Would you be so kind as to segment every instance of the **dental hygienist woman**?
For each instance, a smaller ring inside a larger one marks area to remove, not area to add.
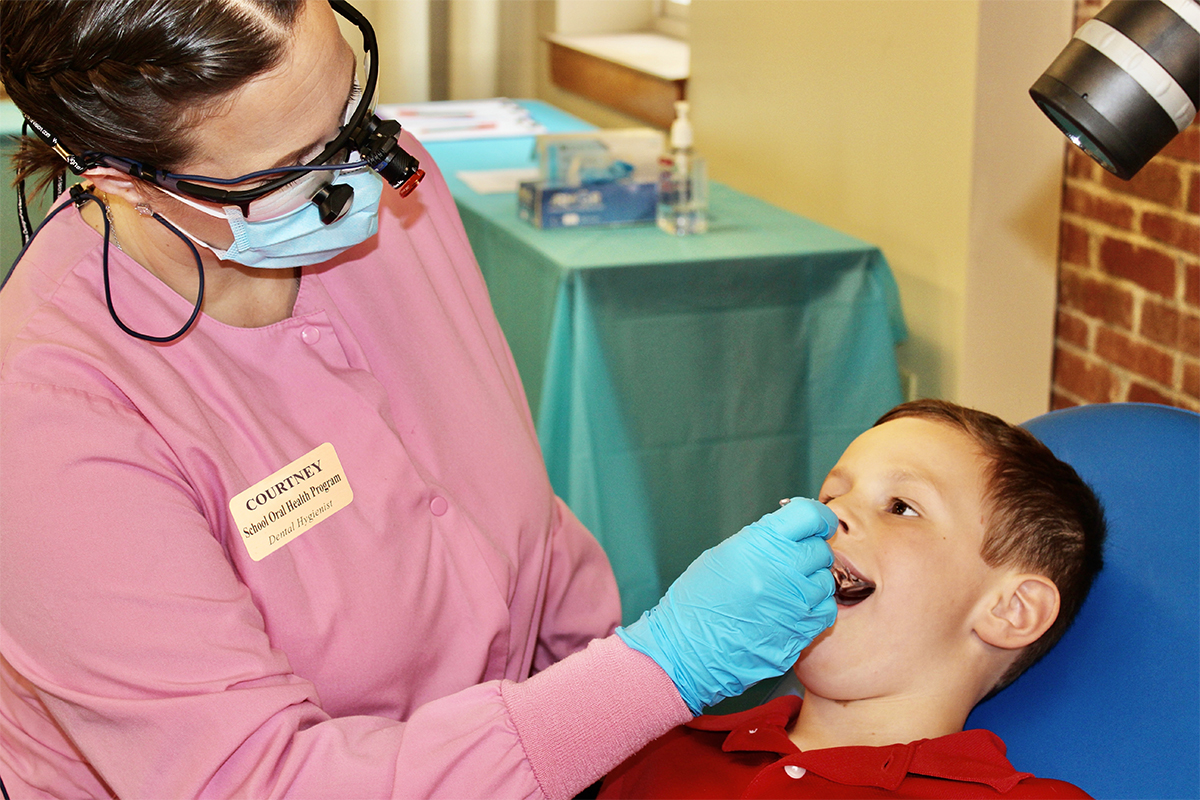
[[[57,199],[0,295],[0,776],[13,799],[35,797],[570,797],[652,738],[754,680],[783,671],[834,616],[827,537],[837,521],[822,505],[797,501],[749,526],[700,558],[646,617],[619,631],[616,587],[604,553],[550,488],[518,377],[447,187],[420,144],[371,112],[378,49],[367,21],[341,0],[0,0],[0,77],[31,126],[17,166],[24,176],[82,172],[86,188]],[[336,21],[340,13],[362,31],[369,64],[361,70]]]

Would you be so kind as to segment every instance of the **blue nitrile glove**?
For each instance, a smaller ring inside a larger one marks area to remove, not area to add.
[[[829,569],[834,559],[826,541],[838,528],[838,518],[827,506],[812,500],[797,498],[700,555],[670,587],[659,603],[634,623],[615,631],[628,646],[651,657],[672,679],[690,710],[695,714],[722,699],[740,694],[752,683],[781,674],[797,660],[802,650],[836,619],[835,583]]]

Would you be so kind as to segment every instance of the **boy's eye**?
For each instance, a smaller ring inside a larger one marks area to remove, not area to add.
[[[908,504],[904,501],[898,498],[893,498],[889,507],[889,513],[905,516],[918,516],[917,512]]]

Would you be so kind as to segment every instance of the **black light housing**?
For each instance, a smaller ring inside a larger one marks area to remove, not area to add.
[[[1029,90],[1035,102],[1070,140],[1110,172],[1128,181],[1195,118],[1200,102],[1200,4],[1194,0],[1114,0],[1079,28],[1067,46]]]

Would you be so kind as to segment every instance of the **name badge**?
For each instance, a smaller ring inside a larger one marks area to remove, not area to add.
[[[353,499],[353,494],[332,443],[325,443],[232,498],[229,508],[251,559],[258,561],[292,541],[349,504]]]

